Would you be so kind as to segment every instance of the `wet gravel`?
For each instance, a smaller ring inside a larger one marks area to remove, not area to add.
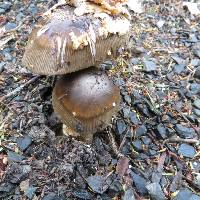
[[[200,148],[199,144],[200,130],[200,33],[199,16],[193,15],[181,5],[181,1],[173,1],[169,4],[158,0],[144,1],[144,12],[140,14],[131,12],[132,18],[132,31],[129,45],[120,51],[120,55],[116,60],[104,62],[101,66],[120,88],[122,99],[119,113],[108,128],[95,136],[93,143],[89,146],[61,134],[61,124],[53,112],[51,101],[51,95],[55,80],[55,77],[35,75],[22,66],[21,61],[28,37],[33,27],[44,11],[56,1],[42,0],[17,0],[12,2],[3,0],[0,4],[0,99],[0,199],[29,199],[38,200],[90,199],[107,200],[115,199],[132,200],[147,199],[200,200]],[[5,98],[10,93],[35,77],[33,81],[14,94]],[[116,146],[108,135],[109,131],[113,136]]]

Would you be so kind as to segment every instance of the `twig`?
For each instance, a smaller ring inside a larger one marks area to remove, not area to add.
[[[28,81],[24,84],[18,87],[6,95],[0,98],[0,102],[1,102],[14,95],[22,90],[23,88],[32,83],[38,78],[41,76],[36,76],[34,77]]]
[[[112,148],[114,152],[117,156],[118,157],[123,157],[125,156],[121,153],[119,152],[121,151],[119,151],[114,138],[113,133],[112,135],[111,131],[108,131],[109,140],[110,140],[112,147]]]
[[[167,139],[163,142],[164,144],[167,143],[173,142],[171,143],[176,142],[180,142],[192,144],[199,144],[199,140],[195,139],[186,139],[177,137],[175,138],[172,137],[172,138]]]

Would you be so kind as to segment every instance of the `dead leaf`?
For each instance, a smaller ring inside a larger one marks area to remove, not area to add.
[[[118,177],[123,177],[127,171],[129,166],[129,159],[127,157],[123,157],[119,159],[118,164],[117,162],[116,173],[120,176]]]

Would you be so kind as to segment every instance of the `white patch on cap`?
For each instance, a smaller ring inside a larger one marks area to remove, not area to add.
[[[114,101],[112,105],[113,105],[114,108],[116,105],[116,103]]]
[[[72,112],[73,115],[76,116],[76,112]]]
[[[67,42],[66,37],[65,37],[62,48],[61,53],[61,63],[63,64],[64,63],[65,53],[66,44]]]
[[[42,34],[46,32],[49,28],[50,27],[45,26],[47,27],[44,26],[43,28],[39,29],[37,33],[37,37],[41,36]]]

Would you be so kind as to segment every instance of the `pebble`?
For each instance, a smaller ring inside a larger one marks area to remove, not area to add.
[[[126,94],[125,96],[124,94],[124,99],[129,105],[131,102],[131,97],[130,96]]]
[[[194,104],[194,106],[199,109],[200,109],[200,99],[196,99],[193,104]]]
[[[122,110],[122,111],[124,118],[128,118],[129,116],[130,111],[130,107],[124,107]]]
[[[181,64],[175,64],[173,67],[173,69],[174,73],[179,74],[181,74],[185,69],[185,65]]]
[[[135,131],[135,135],[136,137],[140,137],[146,134],[147,133],[147,129],[145,125],[142,125],[138,127]]]
[[[140,122],[138,118],[136,113],[132,111],[130,113],[130,120],[133,124],[138,125]]]
[[[144,195],[148,194],[148,191],[146,187],[147,181],[147,180],[142,177],[141,176],[137,174],[132,171],[130,171],[130,174],[136,187],[138,192],[142,195]]]
[[[73,194],[73,195],[79,199],[90,200],[92,199],[92,195],[86,190],[76,190],[78,191],[74,191]],[[53,198],[52,200],[54,200]]]
[[[193,95],[200,93],[200,84],[196,83],[193,83],[190,85],[190,89]]]
[[[185,189],[181,189],[178,193],[174,198],[171,199],[173,200],[200,200],[200,196],[199,196],[195,194],[190,190],[186,188]]]
[[[0,14],[4,14],[6,12],[5,9],[0,8]]]
[[[12,3],[7,1],[2,2],[0,4],[0,8],[5,10],[6,11],[10,9],[12,5]]]
[[[159,29],[161,29],[165,23],[165,20],[160,19],[156,24]]]
[[[193,138],[195,134],[195,132],[193,128],[188,128],[180,124],[177,124],[175,127],[176,130],[178,135],[183,138]]]
[[[9,193],[14,189],[14,185],[10,183],[6,182],[8,183],[2,183],[4,182],[0,183],[0,193]]]
[[[24,18],[24,14],[21,12],[19,12],[16,17],[16,21],[18,22],[22,20]]]
[[[37,189],[36,187],[30,186],[24,191],[24,193],[29,199],[33,199],[34,196]]]
[[[143,150],[143,145],[141,140],[136,140],[132,142],[132,144],[134,148],[137,152],[142,152]]]
[[[17,139],[17,144],[19,148],[23,151],[27,149],[30,145],[32,142],[31,136],[30,138],[28,135],[26,135]]]
[[[148,60],[144,60],[143,62],[144,66],[144,71],[148,72],[152,72],[157,70],[157,65],[152,61]]]
[[[14,152],[10,151],[9,150],[7,154],[8,156],[8,161],[13,162],[20,162],[25,159],[25,157]]]
[[[200,79],[200,67],[199,65],[196,69],[194,76],[196,78]]]
[[[132,188],[129,188],[131,189],[126,190],[122,199],[123,200],[135,200],[134,192]]]
[[[200,109],[194,109],[193,112],[194,110],[194,114],[197,114],[195,115],[200,116]]]
[[[17,24],[9,22],[5,25],[5,28],[7,31],[13,29],[17,27]]]
[[[152,141],[150,138],[145,136],[145,137],[142,138],[142,140],[145,145],[149,145]]]
[[[38,11],[37,7],[33,4],[30,4],[29,8],[28,9],[29,12],[33,15],[35,15]]]
[[[166,139],[168,137],[167,133],[167,129],[165,128],[163,124],[159,124],[157,127],[157,132],[160,138],[161,136],[162,139]]]
[[[184,65],[185,66],[187,64],[185,59],[181,58],[179,55],[175,54],[176,55],[171,56],[174,61],[179,65]]]
[[[97,176],[90,176],[87,178],[87,182],[91,189],[95,192],[101,194],[107,190],[108,186],[106,182],[105,178],[104,178],[101,176],[95,175]]]
[[[193,158],[195,156],[196,152],[195,148],[193,146],[186,144],[181,144],[178,151],[178,154],[188,158]]]
[[[54,192],[50,193],[48,195],[44,196],[45,197],[41,199],[43,200],[64,200],[64,199],[58,196],[54,193],[52,193]]]
[[[200,59],[192,59],[190,63],[192,66],[196,66],[195,67],[200,65]]]
[[[151,183],[147,185],[146,184],[147,191],[148,189],[149,195],[150,195],[152,199],[157,200],[166,200],[165,196],[163,192],[159,183],[155,182],[156,183]]]
[[[126,125],[124,121],[122,120],[117,120],[116,127],[117,125],[117,133],[120,135],[125,132],[126,128]]]

